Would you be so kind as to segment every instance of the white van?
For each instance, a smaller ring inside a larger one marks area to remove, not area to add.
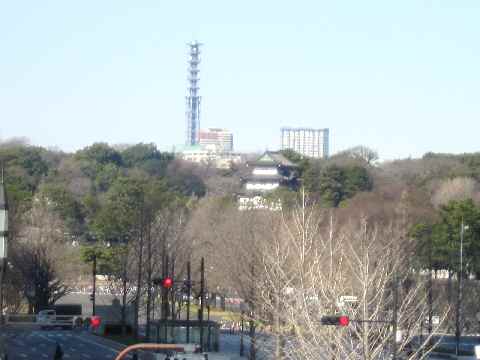
[[[56,311],[54,310],[41,310],[37,315],[36,321],[39,323],[42,329],[46,329],[55,326],[56,318]]]

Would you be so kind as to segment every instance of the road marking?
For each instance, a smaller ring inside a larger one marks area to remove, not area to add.
[[[48,341],[49,342],[56,344],[57,342],[50,339],[46,336],[45,336],[42,334],[37,334],[37,336],[42,338]]]
[[[95,345],[107,350],[115,353],[116,354],[120,351],[118,350],[117,350],[103,344],[81,337],[82,336],[77,336],[76,339],[77,339],[84,342]]]

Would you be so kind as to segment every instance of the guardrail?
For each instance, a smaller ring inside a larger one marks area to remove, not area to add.
[[[44,327],[54,327],[58,326],[63,327],[74,327],[78,320],[76,319],[83,318],[79,316],[65,315],[56,315],[55,317],[41,321],[39,321],[37,315],[23,314],[6,314],[5,317],[5,323],[12,325],[26,325]]]

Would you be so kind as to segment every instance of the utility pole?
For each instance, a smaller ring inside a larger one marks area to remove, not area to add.
[[[92,316],[96,316],[96,282],[97,262],[97,257],[96,250],[97,252],[96,248],[94,251],[92,265],[92,281],[93,285],[92,296]]]
[[[168,294],[168,289],[162,286],[162,320],[164,327],[164,342],[167,343],[168,332],[167,321],[169,313]],[[164,269],[163,272],[164,274],[162,278],[164,279],[168,276],[169,262],[169,258],[168,253],[165,257]]]
[[[186,316],[187,316],[186,337],[186,344],[190,343],[190,307],[191,287],[192,287],[191,280],[191,264],[189,260],[187,263],[187,312]]]
[[[171,319],[174,320],[175,320],[175,293],[174,289],[171,289],[169,292],[171,304],[170,305],[171,309],[170,315],[171,313]],[[172,256],[171,275],[170,275],[172,279],[175,279],[175,260],[174,256]]]
[[[244,314],[245,312],[244,307],[242,302],[241,304],[241,325],[240,344],[240,351],[239,355],[243,357],[244,355],[244,338],[243,340],[244,334]]]
[[[200,333],[200,351],[203,352],[204,350],[203,342],[204,338],[204,331],[203,316],[205,301],[205,272],[204,259],[202,256],[201,261],[201,280],[200,287],[201,285],[200,292],[201,304],[199,313]]]
[[[464,231],[469,227],[464,225],[464,221],[462,217],[460,232],[460,266],[458,278],[457,305],[456,303],[456,330],[455,334],[456,340],[456,355],[459,356],[460,348],[460,341],[463,324],[462,321],[462,309],[463,275],[463,247]]]
[[[392,327],[392,360],[396,360],[397,358],[397,326],[398,321],[397,317],[398,307],[398,281],[396,272],[395,271],[393,282],[394,282],[393,287],[393,306]]]
[[[9,229],[8,226],[8,203],[6,194],[6,190],[4,184],[4,174],[3,163],[2,165],[1,171],[0,194],[0,268],[0,325],[4,324],[3,308],[4,293],[3,294],[4,283],[4,279],[6,271],[7,264],[8,234]]]
[[[255,287],[254,289],[255,283],[255,269],[253,263],[251,265],[251,273],[250,306],[250,330],[249,328],[250,336],[250,349],[249,360],[256,360],[256,338],[255,333],[256,329],[255,324]]]
[[[433,266],[433,241],[431,231],[429,234],[429,270],[428,293],[428,331],[429,335],[431,335],[433,330],[433,325],[432,327],[433,322],[432,318],[433,318]]]

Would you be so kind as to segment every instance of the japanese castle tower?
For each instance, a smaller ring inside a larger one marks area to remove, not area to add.
[[[247,167],[251,169],[251,173],[243,179],[243,190],[238,196],[239,210],[256,209],[281,210],[281,204],[280,200],[273,201],[266,199],[266,196],[273,191],[282,187],[293,188],[297,186],[297,170],[298,166],[290,161],[279,152],[275,152],[267,151],[255,161],[247,163]]]

